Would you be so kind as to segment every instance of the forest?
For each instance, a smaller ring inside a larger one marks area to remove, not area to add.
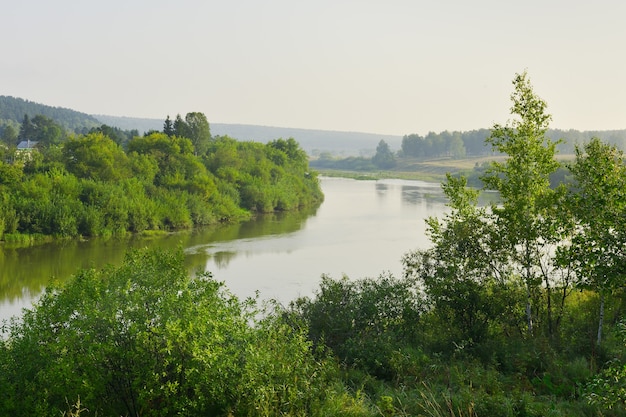
[[[400,149],[393,151],[387,141],[381,139],[371,156],[351,156],[345,157],[329,152],[318,153],[310,162],[312,167],[322,170],[338,170],[363,172],[381,170],[412,171],[416,165],[427,161],[448,160],[453,166],[455,160],[488,158],[496,156],[505,156],[502,152],[486,145],[486,140],[492,133],[492,129],[479,129],[464,132],[456,131],[430,132],[424,136],[417,134],[411,134],[403,136]],[[562,155],[574,155],[576,145],[583,145],[596,137],[602,137],[606,143],[613,145],[622,150],[626,149],[626,130],[604,131],[585,131],[552,129],[548,128],[544,135],[555,143],[557,152]],[[478,178],[484,173],[485,166],[476,166],[475,172],[465,174],[472,177],[470,181],[472,185],[478,186],[482,185]]]
[[[431,132],[424,136],[417,134],[404,135],[401,147],[398,153],[399,156],[411,157],[423,159],[444,157],[457,158],[481,156],[493,154],[495,150],[485,145],[485,141],[492,133],[492,129],[480,129],[464,132],[453,131],[455,132],[444,131],[439,133]],[[622,149],[626,149],[626,131],[622,130],[612,131],[585,131],[552,129],[548,128],[544,135],[556,143],[558,152],[565,154],[573,153],[577,144],[581,145],[595,137],[603,137],[603,140]]]
[[[291,210],[320,203],[323,198],[315,173],[308,170],[308,158],[295,139],[277,139],[264,144],[256,142],[241,142],[228,137],[212,137],[205,114],[194,112],[171,120],[168,115],[162,132],[153,131],[141,136],[104,125],[93,128],[84,134],[70,134],[47,116],[24,117],[15,140],[36,145],[28,150],[12,146],[0,147],[0,239],[9,242],[29,241],[47,237],[73,237],[114,236],[152,231],[170,231],[246,219],[256,213]]]
[[[103,124],[94,117],[84,113],[73,110],[60,107],[53,107],[10,96],[0,96],[0,135],[3,139],[10,138],[10,132],[5,132],[6,127],[10,126],[9,130],[13,132],[19,131],[21,122],[25,115],[31,118],[38,116],[53,120],[64,130],[73,133],[86,133],[89,129],[98,127]]]
[[[556,159],[556,143],[546,135],[551,118],[524,71],[513,79],[511,122],[493,125],[485,145],[508,157],[492,162],[481,178],[486,190],[499,192],[500,200],[481,207],[478,203],[479,189],[468,187],[466,177],[449,175],[442,185],[450,210],[426,221],[431,248],[405,253],[402,277],[383,274],[376,278],[338,279],[323,276],[314,296],[298,298],[285,306],[255,298],[239,300],[207,271],[191,276],[185,268],[183,251],[145,250],[129,252],[122,266],[82,270],[66,283],[50,286],[34,308],[3,326],[0,353],[0,415],[143,416],[206,415],[225,416],[472,416],[626,416],[626,324],[624,320],[626,263],[626,171],[622,150],[597,138],[575,147],[575,158],[566,164],[569,179],[554,187],[549,176],[563,164]],[[131,153],[169,149],[168,134],[150,134],[128,147]],[[219,178],[237,177],[242,168],[207,161],[202,166]],[[293,142],[283,141],[271,146],[287,150],[277,160],[299,150]],[[218,161],[237,154],[228,140]],[[207,155],[219,154],[219,140],[207,147]],[[193,155],[193,145],[176,144]]]

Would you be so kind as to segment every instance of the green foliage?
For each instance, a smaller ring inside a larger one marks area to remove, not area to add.
[[[396,163],[394,154],[391,151],[387,143],[382,139],[377,146],[376,153],[372,159],[372,163],[377,167],[381,169],[388,169],[393,167]]]
[[[417,134],[404,135],[402,142],[401,151],[404,156],[419,158],[433,158],[444,157],[461,158],[466,155],[466,148],[469,148],[469,153],[476,155],[485,153],[484,142],[489,133],[486,129],[480,131],[460,132],[451,132],[445,131],[438,134],[434,132],[430,132],[424,137]]]
[[[202,113],[196,112],[186,113],[185,120],[188,127],[189,137],[194,146],[196,156],[205,154],[209,146],[209,143],[211,139],[210,127],[205,115]]]
[[[63,146],[63,157],[67,170],[79,178],[87,178],[95,180],[108,181],[114,181],[129,177],[130,173],[128,159],[125,153],[113,140],[101,133],[91,133],[84,136],[69,139]]]
[[[347,279],[335,280],[323,275],[319,290],[314,298],[301,298],[291,303],[291,313],[301,318],[309,329],[309,336],[314,343],[330,348],[340,361],[350,366],[354,366],[380,378],[391,379],[397,376],[396,372],[401,372],[395,366],[400,355],[412,344],[414,335],[413,327],[420,318],[420,305],[419,300],[412,291],[410,282],[383,275],[376,279],[364,279],[354,282]]]
[[[0,160],[0,186],[4,185],[6,187],[19,182],[23,179],[23,169],[18,165],[14,165],[5,163]]]
[[[438,133],[430,132],[425,136],[417,134],[408,134],[403,137],[400,151],[402,156],[423,159],[442,158],[446,157],[456,159],[467,157],[492,156],[494,151],[485,145],[485,140],[493,134],[489,128],[467,131],[443,131]],[[622,149],[626,149],[626,130],[614,131],[587,131],[547,129],[546,136],[556,143],[556,149],[561,153],[573,153],[576,145],[588,142],[594,137],[603,137],[605,141]]]
[[[462,362],[477,359],[484,365],[495,364],[503,376],[516,375],[508,383],[524,394],[505,408],[495,407],[513,399],[500,393],[476,391],[478,379],[474,374],[470,379],[474,410],[485,415],[569,415],[571,408],[564,406],[549,408],[538,397],[557,398],[569,401],[581,398],[583,388],[593,373],[594,362],[600,358],[591,341],[589,308],[600,303],[601,318],[604,313],[604,290],[615,291],[623,273],[623,192],[626,175],[620,152],[593,140],[585,149],[587,156],[578,151],[576,163],[570,167],[576,181],[566,199],[564,184],[553,188],[550,181],[559,165],[555,158],[556,143],[546,137],[550,116],[545,113],[546,103],[536,96],[525,73],[515,77],[512,112],[517,118],[505,126],[495,125],[488,140],[494,150],[507,156],[503,162],[493,162],[481,179],[488,188],[499,192],[500,199],[487,209],[477,206],[477,192],[467,188],[466,179],[449,176],[443,186],[451,209],[441,219],[431,218],[427,222],[432,248],[407,254],[404,259],[405,278],[415,280],[423,296],[425,309],[421,316],[421,349],[441,353],[443,357]],[[605,401],[609,406],[620,402],[621,367],[610,366],[589,388],[598,396],[584,413],[591,413]],[[600,297],[577,296],[568,302],[577,279]],[[454,414],[456,408],[432,406],[431,410]],[[464,388],[454,389],[456,396],[463,397]],[[439,381],[450,386],[453,379],[449,376],[447,381]],[[583,351],[591,358],[580,356]]]
[[[25,113],[19,132],[18,137],[18,141],[30,141],[37,142],[39,147],[45,147],[58,144],[66,138],[66,133],[63,128],[56,123],[53,119],[39,114],[31,118]]]
[[[163,129],[163,133],[164,133],[170,137],[174,135],[174,126],[172,121],[171,120],[169,114],[166,118],[166,120],[164,122]]]
[[[427,415],[433,417],[441,417],[445,416],[456,417],[472,417],[477,415],[475,411],[473,402],[469,403],[466,408],[454,404],[452,398],[444,393],[438,395],[429,387],[425,385],[425,389],[420,392],[423,400],[422,411]],[[487,415],[502,415],[488,413]]]
[[[241,206],[254,212],[267,212],[289,210],[312,205],[323,200],[315,174],[308,171],[308,165],[306,155],[294,139],[278,139],[265,145],[253,142],[238,142],[228,137],[217,137],[211,144],[205,162],[206,166],[218,179],[230,182],[238,194]]]
[[[175,119],[173,126],[174,135],[180,137],[188,138],[192,135],[191,134],[189,126],[181,116],[182,115],[178,114]]]
[[[255,300],[238,301],[207,273],[190,278],[182,265],[182,253],[132,252],[121,267],[81,271],[64,287],[51,287],[24,319],[7,324],[0,348],[0,410],[1,415],[142,415],[485,416],[624,416],[626,374],[623,335],[618,325],[624,312],[623,270],[625,173],[621,153],[597,140],[577,149],[577,159],[567,170],[555,161],[556,142],[551,140],[545,102],[535,95],[525,73],[515,76],[512,112],[515,119],[504,126],[496,125],[487,136],[493,151],[507,158],[486,167],[482,179],[486,187],[499,191],[501,200],[489,207],[480,207],[477,193],[464,177],[448,176],[443,188],[449,202],[443,217],[426,220],[431,248],[405,254],[403,279],[387,275],[357,280],[323,278],[314,296],[297,299],[286,310],[272,304],[263,310]],[[265,145],[222,137],[209,139],[203,152],[193,140],[189,122],[179,116],[163,130],[129,140],[126,153],[100,132],[72,139],[67,147],[49,147],[40,159],[14,165],[0,164],[0,234],[8,241],[49,235],[107,235],[190,227],[242,217],[251,212],[290,210],[322,200],[315,173],[309,173],[306,155],[294,139],[278,139]],[[444,157],[458,157],[463,152],[479,152],[456,133],[406,139],[406,146],[449,143]],[[603,345],[596,344],[597,310],[607,318]],[[554,177],[571,178],[569,190],[555,186]]]
[[[308,171],[307,157],[294,139],[279,139],[266,145],[251,142],[241,143],[229,138],[224,138],[205,144],[210,153],[201,157],[194,155],[195,149],[190,139],[154,132],[142,137],[137,136],[127,142],[127,151],[99,130],[86,135],[74,137],[57,146],[48,147],[22,164],[0,163],[0,186],[3,190],[1,235],[6,233],[39,234],[58,236],[108,236],[148,230],[174,230],[249,218],[251,211],[264,212],[293,210],[318,204],[323,197],[315,174]]]
[[[191,143],[182,137],[170,137],[164,134],[156,133],[152,133],[146,136],[133,138],[127,145],[127,151],[130,153],[135,152],[138,154],[151,155],[162,164],[166,164],[170,155],[179,155],[191,152]]]
[[[101,123],[95,118],[87,114],[65,108],[49,106],[10,96],[0,96],[0,125],[4,124],[8,121],[22,123],[24,115],[28,115],[31,119],[38,115],[40,115],[53,120],[64,129],[76,133],[82,133],[91,128],[99,126]]]
[[[616,409],[626,413],[626,363],[623,358],[615,358],[607,364],[606,368],[592,379],[587,385],[585,394],[590,403],[598,405],[608,409]],[[626,345],[626,327],[622,322],[619,325],[622,341],[622,350]]]
[[[448,175],[447,182],[442,185],[449,202],[450,211],[440,220],[436,218],[427,218],[427,232],[433,245],[430,249],[407,253],[403,259],[405,277],[415,280],[424,293],[425,299],[433,313],[433,325],[442,326],[447,330],[441,341],[433,340],[444,351],[450,353],[461,348],[465,350],[485,349],[481,344],[503,332],[514,331],[519,324],[513,307],[520,299],[514,286],[506,285],[508,274],[506,264],[500,253],[501,240],[493,226],[494,222],[489,212],[483,207],[477,207],[478,191],[466,187],[465,177],[456,178]]]
[[[604,297],[621,286],[626,275],[626,250],[624,244],[626,240],[626,219],[624,215],[626,208],[626,167],[623,160],[623,153],[612,146],[603,143],[596,138],[583,147],[576,147],[576,160],[570,167],[574,180],[567,199],[567,208],[572,212],[576,226],[570,245],[561,250],[559,259],[561,263],[571,262],[577,274],[577,285],[582,288],[591,288],[601,294],[601,300],[597,339],[598,346],[602,338]]]
[[[325,364],[315,361],[304,333],[287,326],[270,310],[262,314],[254,300],[240,301],[226,292],[222,285],[206,274],[188,277],[182,252],[141,251],[129,253],[123,266],[81,271],[63,287],[51,287],[44,294],[34,309],[26,312],[21,321],[15,319],[9,327],[7,337],[0,345],[0,386],[3,390],[0,415],[58,415],[68,408],[67,402],[79,399],[85,411],[80,415],[251,415],[308,415],[311,406],[324,398]]]
[[[562,310],[554,309],[551,301],[553,286],[562,289],[568,283],[555,277],[567,277],[567,271],[561,273],[553,261],[553,246],[559,242],[570,223],[564,211],[559,212],[557,207],[563,193],[564,188],[550,189],[550,175],[556,171],[559,165],[555,158],[556,143],[545,136],[551,116],[545,113],[547,104],[535,94],[525,72],[515,76],[511,113],[517,117],[506,126],[495,124],[487,141],[492,148],[507,155],[505,162],[493,162],[482,179],[487,188],[498,191],[501,201],[490,208],[496,219],[495,224],[502,229],[498,232],[502,239],[502,253],[510,259],[509,263],[524,283],[527,292],[526,313],[528,333],[533,334],[535,324],[541,321],[547,324],[547,333],[555,334]],[[540,299],[541,286],[546,288],[544,302]],[[546,317],[539,317],[538,313],[545,309]]]
[[[101,126],[91,129],[88,133],[100,133],[114,141],[117,145],[123,146],[134,137],[139,135],[137,130],[126,131],[122,129],[102,124]]]
[[[10,146],[15,146],[18,142],[18,130],[14,126],[9,124],[3,128],[1,132],[0,139],[5,145]]]

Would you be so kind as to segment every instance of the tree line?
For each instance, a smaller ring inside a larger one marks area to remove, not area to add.
[[[397,162],[396,154],[395,154],[385,140],[380,140],[377,146],[375,154],[371,157],[351,157],[340,159],[336,158],[328,152],[320,154],[319,158],[310,161],[311,166],[320,169],[341,169],[357,171],[372,171],[382,169],[391,169],[395,167]]]
[[[567,164],[570,181],[551,188],[550,176],[560,165],[555,156],[557,143],[545,135],[551,119],[544,101],[535,94],[526,73],[515,75],[511,123],[494,125],[486,143],[508,158],[490,164],[482,179],[486,191],[497,191],[501,199],[487,207],[478,204],[479,189],[469,188],[465,177],[449,175],[442,185],[450,210],[426,221],[432,247],[405,253],[401,278],[383,274],[376,278],[323,277],[315,293],[284,306],[234,298],[209,272],[192,277],[185,271],[183,252],[142,251],[129,253],[122,266],[80,271],[62,287],[50,287],[35,307],[7,325],[0,347],[0,413],[11,415],[98,415],[399,416],[626,416],[626,325],[624,321],[626,262],[626,167],[621,150],[597,138],[577,147],[575,160]],[[286,140],[278,145],[287,154],[300,151]],[[226,168],[225,176],[238,174]]]
[[[163,132],[152,132],[126,140],[116,130],[103,125],[83,135],[70,136],[62,140],[41,141],[36,150],[19,151],[14,148],[0,149],[0,238],[10,239],[21,235],[80,236],[106,236],[151,230],[173,230],[247,218],[253,213],[292,209],[321,202],[322,196],[315,174],[309,171],[307,157],[294,139],[279,139],[266,143],[240,142],[228,137],[211,137],[209,125],[202,113],[188,113],[185,121],[179,116],[174,124],[179,131],[169,131],[167,121]],[[35,133],[43,124],[33,123],[26,115],[18,136],[40,138]]]
[[[444,131],[439,133],[431,132],[424,136],[417,134],[410,134],[403,137],[399,156],[428,159],[447,157],[457,159],[466,157],[485,156],[499,154],[498,150],[485,146],[485,140],[493,134],[491,129],[480,129],[465,132],[453,131]],[[615,145],[621,149],[626,149],[626,130],[606,131],[586,131],[551,129],[547,128],[545,135],[557,144],[557,151],[561,153],[570,154],[574,153],[576,145],[581,145],[595,137],[602,137],[608,143]]]
[[[439,158],[452,159],[461,159],[469,157],[486,157],[496,155],[503,156],[500,151],[486,145],[486,141],[493,133],[491,129],[479,129],[464,132],[456,131],[430,132],[424,136],[417,134],[411,134],[403,136],[400,149],[394,152],[384,140],[380,140],[373,157],[355,157],[339,158],[328,152],[321,153],[318,158],[311,161],[312,166],[322,169],[339,169],[355,171],[372,171],[384,169],[393,169],[400,160],[412,158],[425,161]],[[615,146],[619,149],[626,149],[626,130],[602,131],[585,131],[552,129],[548,128],[544,135],[556,143],[556,150],[562,154],[575,154],[576,146],[580,146],[596,137],[602,137],[605,142]],[[483,167],[477,167],[472,180],[472,185],[480,185],[478,178],[483,172]]]

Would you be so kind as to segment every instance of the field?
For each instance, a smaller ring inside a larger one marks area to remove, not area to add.
[[[358,171],[331,169],[316,169],[324,176],[346,177],[363,180],[372,180],[388,178],[392,178],[427,181],[432,182],[441,182],[445,180],[446,173],[461,174],[470,177],[477,175],[474,168],[485,167],[490,161],[503,161],[506,156],[481,156],[479,157],[471,157],[460,159],[442,158],[427,160],[412,158],[398,158],[396,166],[392,169],[388,170],[366,171]],[[556,157],[562,162],[570,161],[574,159],[574,155],[570,154],[566,154]]]

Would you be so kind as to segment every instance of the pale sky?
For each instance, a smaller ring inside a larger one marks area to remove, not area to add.
[[[0,93],[54,106],[65,107],[87,113],[163,119],[192,111],[202,111],[211,123],[234,123],[403,135],[408,134],[486,128],[508,120],[514,74],[527,70],[536,93],[547,102],[553,128],[587,130],[626,129],[626,2],[622,0],[385,0],[232,0],[226,1],[164,0],[15,0],[5,2],[0,9]]]

